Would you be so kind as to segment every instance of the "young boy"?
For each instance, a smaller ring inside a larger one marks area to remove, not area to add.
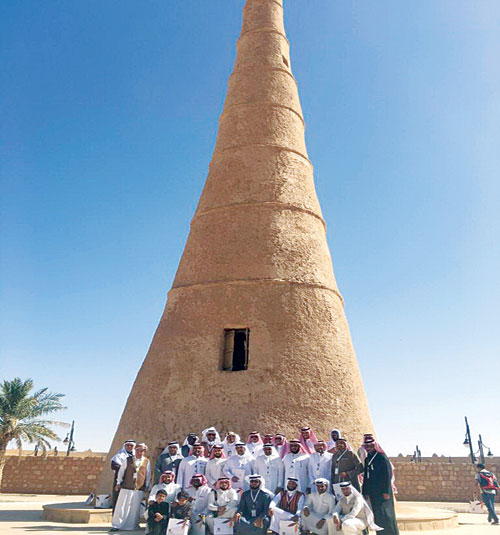
[[[163,490],[159,490],[156,494],[154,503],[153,501],[148,509],[148,519],[147,521],[150,535],[165,535],[167,529],[170,511],[170,506],[165,500],[168,494]]]
[[[181,491],[177,494],[177,498],[176,502],[173,502],[170,513],[170,518],[189,521],[190,520],[191,514],[191,505],[188,501],[190,497],[185,491]]]

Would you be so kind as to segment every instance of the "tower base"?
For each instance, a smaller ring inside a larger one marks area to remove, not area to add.
[[[402,502],[397,502],[396,507],[398,524],[400,531],[431,531],[458,528],[458,517],[457,513],[443,509],[429,508],[423,503],[419,505]],[[74,524],[110,524],[112,515],[111,509],[97,509],[87,506],[83,503],[74,502],[70,503],[51,504],[43,506],[43,519],[48,521]]]

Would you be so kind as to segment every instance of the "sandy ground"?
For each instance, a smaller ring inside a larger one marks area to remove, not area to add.
[[[0,494],[0,534],[18,535],[22,533],[32,533],[38,535],[46,533],[53,533],[82,535],[87,534],[91,535],[107,533],[110,528],[110,524],[64,524],[43,521],[41,517],[42,508],[43,504],[83,501],[87,496],[24,495],[6,494]],[[470,514],[463,512],[467,510],[467,504],[453,503],[425,503],[411,502],[411,505],[424,509],[431,507],[452,510],[459,513],[460,528],[450,530],[407,532],[402,533],[425,535],[485,535],[489,533],[500,533],[500,526],[492,526],[488,524],[486,514]],[[143,528],[137,531],[123,532],[130,534],[144,534]]]

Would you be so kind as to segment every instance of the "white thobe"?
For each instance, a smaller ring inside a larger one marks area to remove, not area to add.
[[[334,509],[334,515],[337,515],[342,523],[342,535],[361,535],[363,531],[367,526],[366,517],[364,509],[365,505],[363,498],[359,495],[352,494],[346,498],[344,495]]]
[[[335,497],[327,491],[321,494],[314,492],[306,496],[304,508],[309,508],[309,516],[305,516],[304,510],[302,514],[302,528],[317,534],[318,535],[325,535],[329,532],[334,533],[334,527],[332,518],[335,507]],[[322,519],[326,520],[322,528],[317,528],[316,525]]]
[[[367,455],[367,450],[362,446],[360,446],[357,451],[357,455],[361,463],[364,465]]]
[[[208,462],[208,458],[202,457],[188,456],[182,460],[179,466],[177,478],[177,482],[183,489],[187,489],[190,485],[190,481],[194,474],[198,473],[205,474],[206,466]]]
[[[255,443],[251,442],[253,443],[248,443],[246,444],[247,450],[254,458],[256,458],[262,453],[263,449],[263,444],[259,443]]]
[[[187,488],[187,492],[192,500],[191,524],[190,533],[193,535],[205,535],[205,525],[200,515],[206,515],[208,511],[208,503],[211,490],[207,485],[203,485],[196,489],[191,486]]]
[[[218,489],[217,491],[212,490],[209,497],[208,506],[208,515],[206,519],[206,523],[211,533],[214,533],[214,517],[212,513],[216,513],[219,507],[226,506],[226,511],[222,514],[218,514],[216,518],[231,518],[236,514],[239,501],[238,492],[234,489],[231,488],[226,490]]]
[[[280,522],[289,520],[296,515],[300,518],[305,499],[304,500],[304,495],[300,497],[297,504],[297,510],[295,515],[278,507],[281,500],[281,492],[275,496],[271,502],[270,507],[273,513],[269,529],[276,533],[280,533]],[[293,498],[293,494],[291,497],[289,495],[289,499]]]
[[[170,504],[174,501],[176,501],[177,495],[181,488],[179,484],[173,482],[168,484],[164,483],[159,483],[154,486],[151,490],[149,496],[148,501],[155,501],[157,492],[160,490],[166,491],[167,495],[165,501]]]
[[[298,479],[298,490],[304,494],[309,486],[308,464],[309,454],[300,453],[289,453],[283,458],[284,470],[284,482],[289,478],[294,478]]]
[[[237,454],[227,459],[224,469],[225,475],[231,479],[234,477],[238,477],[238,482],[231,481],[232,488],[247,490],[249,489],[249,484],[245,481],[245,477],[253,473],[253,457],[248,453],[241,456]]]
[[[209,460],[206,466],[205,475],[207,479],[208,484],[212,489],[218,479],[224,476],[224,467],[226,463],[226,459],[220,458],[214,458]]]
[[[254,472],[262,476],[265,481],[265,487],[273,493],[275,493],[278,487],[283,488],[283,482],[284,468],[282,460],[278,456],[274,456],[262,454],[255,459],[253,464]]]
[[[227,458],[232,457],[230,456],[236,455],[236,451],[235,447],[236,441],[232,443],[227,443],[229,442],[224,441],[223,446],[224,451]]]
[[[328,452],[324,452],[322,455],[317,452],[315,452],[309,457],[308,466],[309,485],[312,489],[314,480],[320,478],[324,478],[331,482],[331,472],[332,454]]]
[[[113,514],[112,519],[112,527],[121,530],[135,530],[138,528],[141,509],[141,503],[144,493],[144,491],[124,489],[120,489],[120,490]]]
[[[305,439],[305,442],[310,452],[314,453],[315,451],[314,445],[317,443],[315,442],[309,438],[310,439]]]

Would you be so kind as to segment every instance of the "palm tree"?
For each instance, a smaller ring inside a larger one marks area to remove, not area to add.
[[[23,442],[37,445],[44,452],[51,447],[49,440],[60,440],[55,432],[50,429],[50,425],[68,425],[64,423],[43,419],[46,415],[66,408],[61,403],[61,398],[65,395],[48,392],[46,388],[33,392],[34,383],[32,379],[21,380],[20,378],[15,378],[11,381],[4,380],[0,385],[0,488],[2,479],[3,469],[6,461],[5,457],[7,446],[13,440],[21,451]]]

